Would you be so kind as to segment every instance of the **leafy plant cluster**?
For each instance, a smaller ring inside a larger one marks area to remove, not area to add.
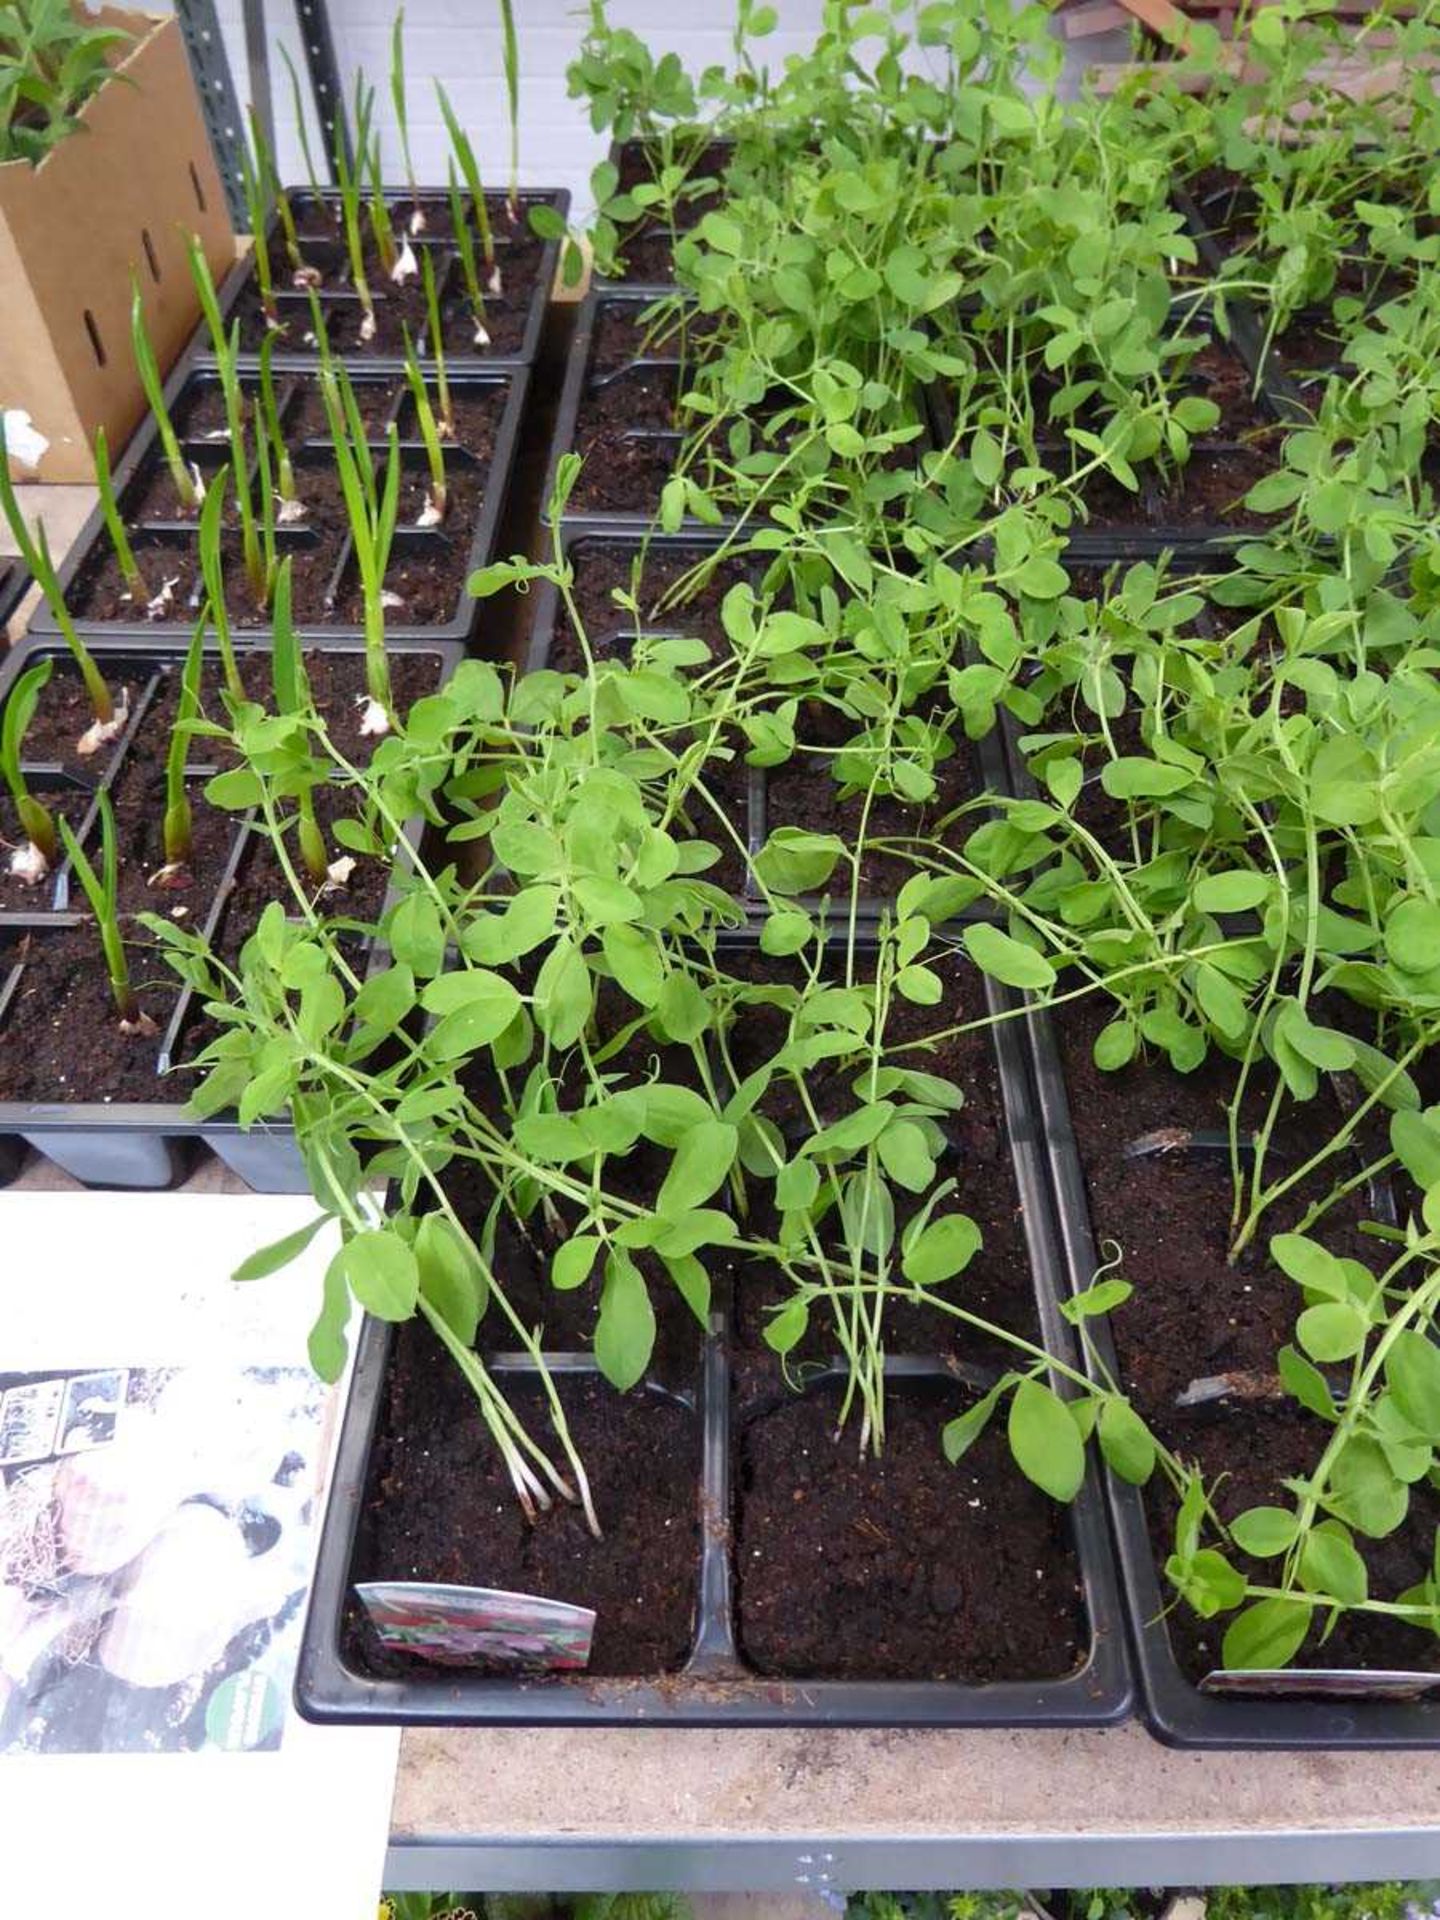
[[[63,140],[79,129],[82,109],[112,75],[116,49],[127,44],[132,36],[122,30],[97,24],[62,0],[13,0],[0,10],[0,164],[22,160],[35,167]]]
[[[391,1321],[421,1315],[464,1373],[527,1510],[574,1499],[598,1528],[605,1489],[591,1489],[544,1358],[546,1310],[568,1293],[593,1303],[595,1360],[620,1391],[646,1376],[662,1322],[689,1315],[698,1340],[723,1285],[750,1288],[783,1363],[838,1349],[847,1375],[841,1422],[862,1448],[885,1445],[885,1363],[902,1307],[973,1362],[942,1436],[952,1459],[1002,1419],[1017,1469],[1060,1501],[1080,1488],[1090,1441],[1125,1481],[1162,1480],[1178,1517],[1167,1577],[1189,1606],[1225,1620],[1229,1665],[1283,1666],[1353,1608],[1436,1630],[1440,1571],[1400,1594],[1372,1590],[1368,1546],[1404,1526],[1440,1445],[1440,1118],[1423,1089],[1440,1010],[1432,426],[1419,307],[1366,309],[1354,371],[1327,379],[1310,422],[1261,436],[1273,530],[1194,561],[1083,568],[1064,544],[1104,496],[1172,498],[1222,421],[1213,389],[1236,294],[1267,300],[1264,280],[1206,270],[1167,184],[1204,110],[1163,73],[1146,100],[1084,100],[1072,115],[1020,78],[1054,63],[1039,15],[994,7],[829,8],[812,52],[776,76],[762,63],[769,8],[743,8],[729,70],[693,83],[593,17],[575,79],[599,124],[649,140],[661,197],[607,210],[619,246],[630,215],[683,205],[684,164],[723,131],[734,156],[694,226],[671,221],[679,287],[652,316],[657,329],[708,320],[682,381],[683,442],[656,532],[712,524],[710,548],[685,577],[657,583],[657,544],[614,596],[613,632],[591,631],[563,530],[573,459],[551,504],[554,557],[489,568],[473,589],[549,591],[575,660],[518,676],[476,659],[405,715],[371,687],[386,724],[364,766],[343,754],[292,673],[263,704],[232,685],[217,719],[245,764],[210,787],[211,803],[255,813],[292,885],[230,960],[168,918],[148,925],[218,1023],[193,1111],[292,1115],[320,1208],[343,1227],[311,1349],[323,1372],[338,1372],[354,1302]],[[1018,996],[1107,1007],[1095,1058],[1105,1072],[1227,1063],[1232,1259],[1260,1247],[1295,1308],[1277,1389],[1314,1423],[1311,1469],[1226,1525],[1195,1464],[1170,1449],[1093,1350],[1089,1322],[1128,1300],[1123,1250],[1067,1308],[1087,1365],[1044,1351],[1031,1324],[982,1309],[968,1282],[987,1257],[985,1168],[964,1151],[994,1024],[1017,1016]],[[395,895],[374,924],[349,915],[306,855],[308,796],[323,788],[355,856],[397,861]],[[351,521],[372,549],[370,660],[382,669],[386,481],[352,433]],[[1383,1183],[1396,1198],[1367,1264],[1326,1244],[1339,1211]],[[525,1426],[486,1356],[523,1350],[547,1388],[548,1432]],[[1299,1164],[1271,1145],[1298,1112],[1314,1144]],[[765,832],[752,847],[743,797],[757,775],[767,795]],[[1016,778],[986,784],[976,743],[1001,746]],[[337,448],[347,446],[344,379],[327,376]],[[252,1274],[291,1259],[309,1232],[255,1256]],[[926,413],[939,393],[951,424],[929,445]]]

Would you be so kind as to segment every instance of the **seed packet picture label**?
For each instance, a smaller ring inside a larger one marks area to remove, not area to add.
[[[0,1375],[0,1429],[6,1444],[0,1467],[0,1753],[267,1751],[279,1747],[307,1585],[326,1389],[302,1367],[241,1367],[218,1361],[201,1365]]]
[[[596,1616],[592,1610],[537,1596],[425,1582],[374,1582],[357,1584],[355,1592],[378,1636],[387,1647],[436,1664],[508,1672],[577,1671],[588,1666]]]
[[[55,1450],[56,1432],[67,1383],[62,1378],[29,1382],[12,1387],[0,1399],[0,1468],[44,1460]]]

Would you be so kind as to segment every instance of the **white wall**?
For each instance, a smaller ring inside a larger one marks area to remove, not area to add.
[[[503,183],[508,167],[508,132],[498,0],[407,0],[405,33],[411,146],[420,183],[443,184],[448,147],[435,98],[433,80],[440,78],[474,143],[486,183]],[[565,70],[579,48],[588,8],[584,0],[514,0],[521,65],[520,174],[522,184],[569,187],[578,218],[590,211],[589,172],[604,153],[606,141],[591,131],[584,103],[567,97]],[[733,0],[610,0],[609,19],[640,34],[657,53],[675,49],[693,74],[729,58]],[[385,139],[387,168],[397,180],[401,171],[389,97],[390,36],[396,0],[329,0],[329,16],[341,77],[348,94],[360,69],[377,89],[377,119]],[[287,74],[275,46],[286,46],[307,88],[293,0],[264,0],[277,150],[283,179],[304,177]],[[760,44],[768,64],[779,69],[788,55],[808,50],[820,23],[823,0],[776,0],[780,26]],[[250,97],[240,0],[216,0],[234,81],[242,103]],[[1125,35],[1110,34],[1070,47],[1070,85],[1083,61],[1125,57]],[[323,175],[322,147],[312,118],[310,139]]]
[[[405,36],[411,147],[421,183],[443,182],[447,144],[432,84],[439,77],[474,143],[486,182],[502,183],[508,167],[508,124],[503,75],[499,8],[495,0],[407,0]],[[577,51],[586,24],[584,0],[514,0],[521,65],[520,160],[522,184],[570,187],[579,213],[588,205],[588,179],[607,142],[591,131],[583,102],[567,98],[565,70]],[[610,19],[641,34],[658,53],[674,48],[693,72],[727,58],[731,28],[729,0],[611,0]],[[377,88],[377,114],[392,172],[400,174],[398,139],[394,139],[388,83],[394,0],[328,0],[331,25],[341,76],[348,90],[359,68]],[[293,0],[265,0],[276,138],[283,178],[300,179],[303,173],[287,74],[273,44],[284,43],[305,83]],[[821,0],[778,0],[781,24],[764,43],[770,63],[778,67],[786,55],[808,47],[821,19]],[[234,81],[243,103],[250,94],[239,0],[216,0]],[[310,136],[319,160],[313,121]]]

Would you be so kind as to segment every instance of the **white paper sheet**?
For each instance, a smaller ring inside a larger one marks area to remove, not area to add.
[[[16,1911],[43,1911],[82,1875],[108,1912],[252,1920],[258,1912],[304,1912],[309,1920],[372,1920],[388,1834],[399,1733],[388,1730],[309,1727],[294,1714],[289,1688],[321,1503],[311,1493],[329,1467],[342,1397],[317,1390],[309,1375],[305,1343],[334,1241],[327,1229],[290,1268],[240,1287],[227,1278],[243,1257],[313,1219],[310,1201],[290,1196],[1,1193],[0,1202],[0,1441],[14,1457],[0,1472],[8,1487],[33,1474],[45,1548],[85,1562],[94,1617],[75,1621],[61,1661],[47,1635],[42,1557],[0,1618],[0,1660],[49,1677],[39,1713],[8,1724],[8,1750],[0,1751],[0,1852],[6,1901]],[[148,1489],[150,1513],[113,1497],[114,1462]],[[131,1751],[57,1751],[103,1740]],[[17,1634],[39,1635],[40,1668]]]

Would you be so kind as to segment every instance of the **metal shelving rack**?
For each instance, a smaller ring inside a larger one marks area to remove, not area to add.
[[[214,0],[176,0],[176,11],[200,99],[205,123],[222,177],[233,222],[239,230],[245,230],[248,220],[243,192],[240,153],[245,134],[245,102],[236,91]],[[295,11],[315,113],[323,131],[321,145],[329,172],[334,178],[333,145],[337,129],[348,155],[352,150],[327,0],[295,0]],[[274,144],[273,102],[264,0],[244,0],[242,13],[248,72],[248,99],[272,148]]]

